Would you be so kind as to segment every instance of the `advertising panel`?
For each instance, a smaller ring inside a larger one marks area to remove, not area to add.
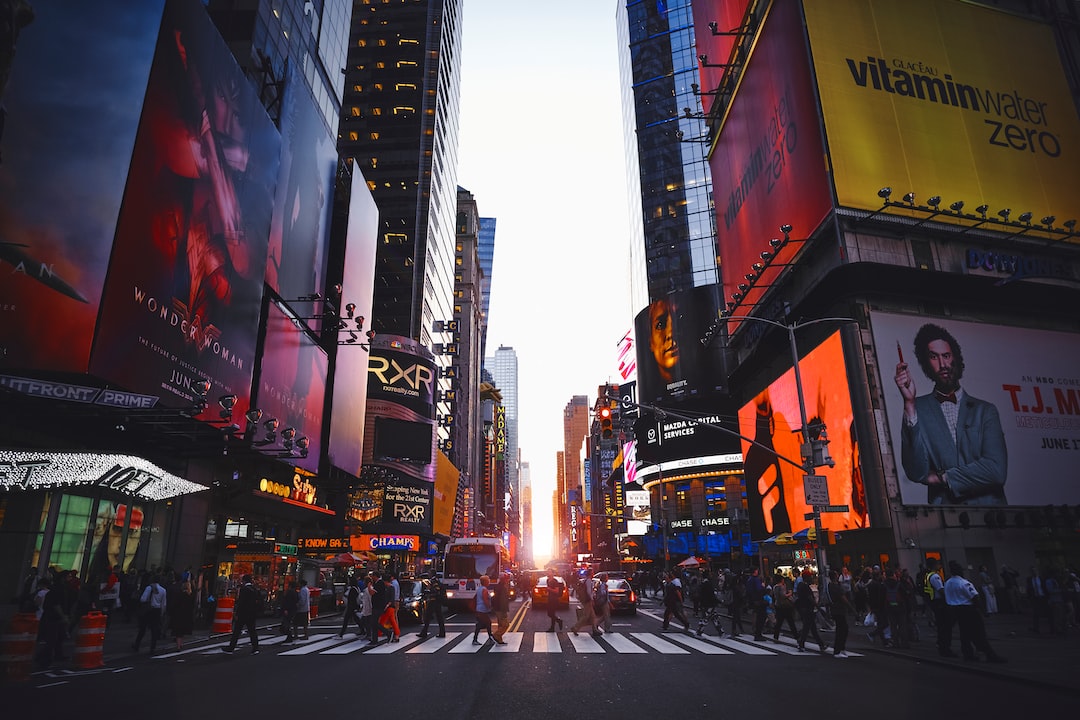
[[[698,55],[706,55],[706,62],[700,65],[700,76],[701,100],[705,114],[709,114],[716,99],[715,90],[720,84],[725,68],[719,67],[727,63],[734,47],[741,39],[737,33],[750,0],[693,0],[692,5],[696,43]],[[717,31],[715,34],[709,26],[714,23]]]
[[[1031,211],[1036,219],[1051,215],[1066,219],[1080,214],[1080,203],[1074,190],[1080,182],[1080,123],[1050,26],[967,2],[929,0],[895,3],[878,0],[841,0],[806,3],[806,14],[839,204],[871,210],[881,207],[876,194],[881,187],[944,197],[944,206],[963,200],[970,209],[985,203],[995,210],[1008,206],[1019,212]],[[935,219],[958,222],[949,214]]]
[[[167,5],[155,54],[102,299],[99,325],[91,354],[91,372],[132,391],[161,395],[165,404],[184,405],[194,399],[193,385],[206,379],[212,384],[212,396],[237,395],[236,418],[248,410],[255,355],[271,209],[279,156],[279,136],[250,84],[200,3],[177,0]],[[204,415],[217,419],[216,406]]]
[[[743,439],[744,473],[751,539],[762,540],[779,533],[795,532],[814,525],[803,516],[812,510],[804,495],[803,470],[776,457],[781,456],[801,465],[801,423],[798,393],[793,369],[789,369],[739,410],[739,433],[755,443]],[[829,442],[828,451],[836,466],[816,468],[815,473],[826,478],[829,501],[831,505],[848,505],[848,513],[821,513],[821,524],[824,529],[846,530],[870,527],[858,455],[859,450],[840,333],[836,332],[804,356],[799,363],[809,427],[817,421],[824,422]]]
[[[348,343],[337,347],[333,385],[333,407],[329,437],[329,463],[355,476],[359,476],[361,468],[368,386],[368,353],[357,343]],[[355,317],[371,318],[378,221],[378,209],[361,173],[354,164],[351,191],[344,262],[342,302],[356,304]],[[349,340],[348,334],[341,334],[338,339]]]
[[[131,3],[124,0],[103,0],[91,3],[4,3],[0,16],[0,152],[0,368],[85,373],[120,206],[165,0]]]
[[[263,419],[275,418],[279,420],[279,430],[290,428],[295,429],[295,439],[307,438],[309,444],[307,458],[293,457],[289,463],[317,473],[321,454],[321,432],[327,376],[327,357],[325,351],[316,344],[306,332],[296,326],[301,322],[288,316],[274,303],[269,303],[266,333],[254,403],[263,411]]]
[[[657,298],[635,318],[635,334],[640,341],[637,345],[637,391],[640,403],[667,402],[683,402],[696,396],[709,395],[726,387],[725,366],[718,342],[703,345],[701,341],[710,325],[718,316],[718,285],[707,285]]]
[[[778,227],[787,223],[793,227],[791,238],[809,238],[833,207],[823,159],[824,154],[798,2],[777,2],[769,11],[723,124],[710,163],[717,214],[718,254],[722,259],[723,296],[726,303],[769,246],[770,239],[779,237]],[[768,288],[783,265],[791,260],[800,243],[792,243],[784,247],[760,277],[754,288]],[[756,302],[762,291],[753,288],[743,300],[745,310]]]
[[[904,504],[986,505],[990,506],[1080,503],[1080,487],[1072,480],[1080,453],[1080,375],[1075,358],[1080,357],[1080,335],[918,316],[873,313],[872,323],[890,436],[897,461],[901,499]],[[900,383],[914,399],[914,423],[909,422]],[[955,415],[955,437],[948,424]],[[908,375],[900,376],[902,362]]]
[[[291,65],[287,76],[280,121],[282,142],[280,168],[269,240],[266,283],[287,300],[324,293],[327,283],[325,275],[333,193],[338,162],[335,144],[309,90]]]
[[[458,488],[461,472],[449,459],[445,454],[440,451],[437,456],[437,463],[432,512],[432,533],[450,537],[456,506]]]

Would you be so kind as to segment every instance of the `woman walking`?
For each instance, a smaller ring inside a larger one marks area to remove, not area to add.
[[[488,640],[494,641],[491,624],[492,598],[489,588],[490,582],[489,576],[482,575],[475,594],[475,625],[473,641],[474,646],[481,644],[478,639],[481,630],[486,630]]]
[[[175,641],[177,652],[182,649],[183,639],[193,632],[195,606],[195,599],[190,581],[186,581],[181,584],[180,590],[168,602],[169,625],[170,631]]]

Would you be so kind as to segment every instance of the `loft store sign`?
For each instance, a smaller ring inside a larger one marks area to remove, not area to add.
[[[142,458],[126,455],[78,453],[60,453],[13,451],[0,451],[0,488],[7,490],[32,490],[85,486],[98,486],[130,496],[153,501],[201,491],[206,488],[173,475]]]

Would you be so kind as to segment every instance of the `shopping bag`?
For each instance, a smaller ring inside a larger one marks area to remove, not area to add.
[[[873,612],[869,612],[865,617],[863,623],[866,626],[871,627],[876,626],[876,620],[875,616]]]

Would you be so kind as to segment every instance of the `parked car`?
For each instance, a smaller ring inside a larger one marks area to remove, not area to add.
[[[419,623],[423,621],[427,601],[425,597],[425,584],[431,581],[425,580],[399,580],[401,592],[398,614],[399,623]]]
[[[531,592],[532,605],[539,607],[546,607],[548,603],[548,576],[542,576],[536,582]],[[562,584],[563,589],[557,605],[565,608],[569,606],[569,588],[566,582],[563,578],[555,576]]]
[[[613,614],[619,612],[625,612],[636,616],[638,604],[638,598],[636,593],[626,578],[608,578],[607,585],[609,601]]]

